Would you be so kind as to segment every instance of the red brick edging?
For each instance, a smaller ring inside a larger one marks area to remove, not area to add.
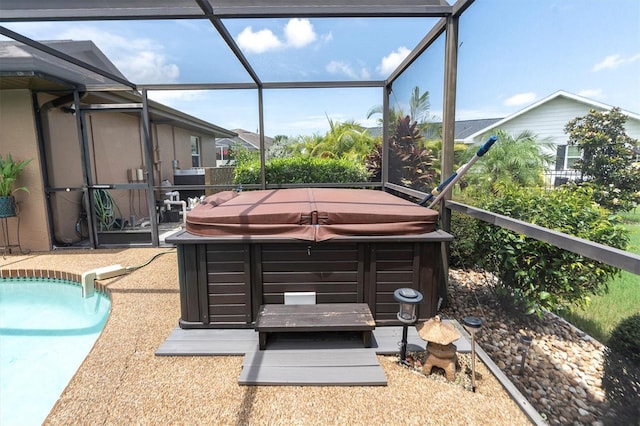
[[[82,274],[70,273],[65,271],[33,269],[4,269],[4,268],[0,270],[0,279],[5,278],[35,278],[56,279],[70,281],[81,285],[82,281]],[[106,294],[109,294],[109,289],[98,280],[95,280],[95,287],[96,291]]]

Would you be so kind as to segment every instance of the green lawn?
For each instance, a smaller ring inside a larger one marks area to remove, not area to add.
[[[609,282],[609,290],[607,294],[600,296],[592,296],[589,306],[579,309],[572,313],[565,315],[566,319],[576,326],[600,341],[606,343],[609,335],[613,328],[622,320],[632,315],[640,312],[640,275],[638,275],[623,271],[620,276],[613,279]],[[634,253],[640,254],[640,208],[633,212],[622,215],[625,221],[625,225],[630,232],[630,244],[627,250]]]

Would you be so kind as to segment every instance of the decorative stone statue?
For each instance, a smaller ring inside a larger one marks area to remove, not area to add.
[[[420,337],[424,340],[428,342],[426,347],[427,355],[423,367],[424,374],[431,374],[431,371],[434,366],[444,369],[447,380],[452,381],[455,379],[456,364],[457,358],[456,351],[457,349],[453,342],[462,337],[452,324],[442,322],[439,316],[435,316],[427,321],[417,325],[416,328]]]

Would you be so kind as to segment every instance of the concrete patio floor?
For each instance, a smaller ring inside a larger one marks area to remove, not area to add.
[[[148,265],[129,274],[103,281],[112,299],[112,310],[105,329],[92,350],[55,405],[44,424],[374,424],[531,424],[530,420],[481,361],[476,364],[481,377],[474,394],[455,384],[430,379],[398,365],[393,356],[378,356],[389,385],[380,387],[355,387],[241,386],[237,383],[244,359],[240,356],[156,356],[155,352],[175,328],[180,315],[180,303],[175,252],[160,256]],[[64,271],[77,275],[90,269],[117,264],[124,266],[140,265],[165,249],[138,249],[63,251],[8,256],[0,261],[0,271],[4,274],[28,275],[33,270]]]

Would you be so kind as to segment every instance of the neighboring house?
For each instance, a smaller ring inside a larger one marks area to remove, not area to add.
[[[16,159],[33,159],[18,183],[28,186],[30,193],[16,192],[19,209],[20,238],[23,248],[41,252],[65,246],[153,245],[149,226],[151,217],[158,218],[166,193],[155,189],[163,182],[173,185],[177,169],[216,167],[216,139],[235,137],[235,133],[153,101],[148,102],[150,146],[146,146],[141,94],[131,89],[123,91],[122,85],[34,48],[13,41],[0,43],[0,154],[10,154]],[[121,73],[91,41],[51,41],[44,44],[124,79]],[[91,233],[85,206],[93,213],[98,208],[92,192],[86,190],[97,185],[106,189],[117,205],[117,221],[112,227],[94,214]],[[16,241],[17,221],[10,219],[12,243]],[[126,232],[110,232],[123,227],[126,222]],[[78,97],[80,106],[77,112],[74,95]]]
[[[541,138],[549,138],[556,146],[556,161],[547,175],[550,184],[556,185],[576,177],[578,173],[571,167],[581,156],[580,150],[574,146],[568,146],[568,136],[564,131],[565,126],[574,118],[585,116],[593,109],[600,111],[611,110],[612,106],[586,98],[563,91],[559,91],[507,117],[493,122],[462,137],[458,137],[458,123],[456,123],[456,141],[467,143],[480,143],[493,131],[500,129],[515,136],[523,131],[528,130]],[[628,118],[625,128],[629,136],[635,139],[640,139],[640,114],[621,110]]]
[[[216,141],[217,153],[216,151],[217,161],[217,166],[224,166],[233,164],[233,160],[229,158],[229,147],[234,146],[234,144],[238,144],[250,151],[259,151],[260,147],[260,136],[259,134],[242,129],[233,129],[232,131],[238,135],[232,138],[224,138]],[[265,151],[273,144],[274,140],[272,137],[264,136]]]

